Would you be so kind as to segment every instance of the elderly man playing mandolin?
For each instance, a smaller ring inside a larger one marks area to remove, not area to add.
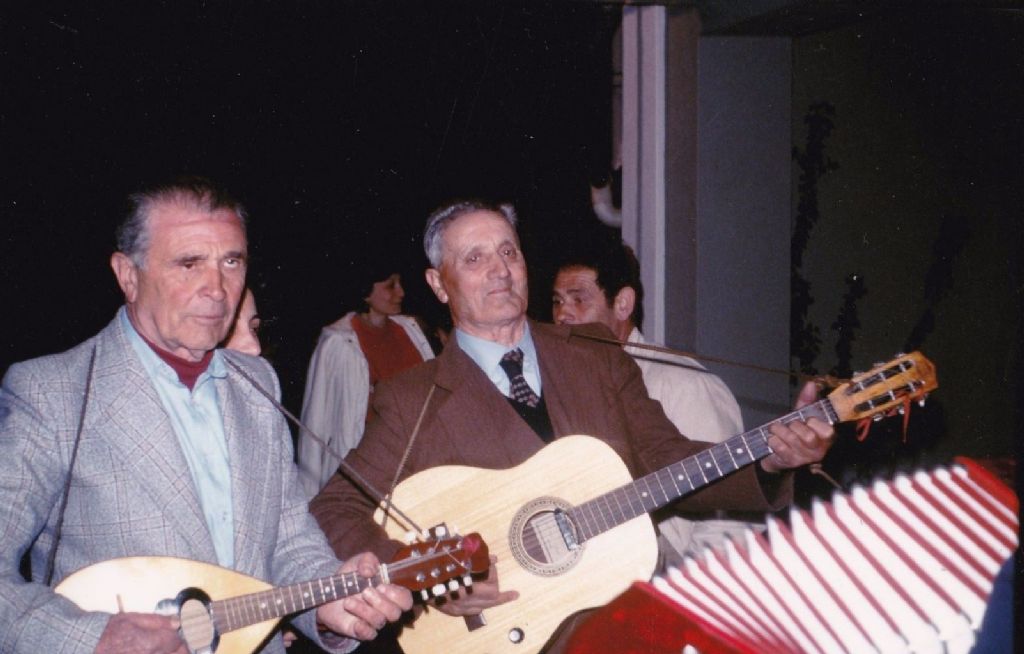
[[[448,646],[449,652],[500,651],[500,646],[519,646],[514,651],[537,651],[553,630],[532,629],[578,598],[588,601],[586,589],[562,580],[560,591],[569,597],[524,619],[548,600],[542,596],[523,598],[517,584],[544,578],[559,586],[559,576],[575,565],[530,560],[537,538],[552,538],[551,548],[579,534],[569,507],[547,512],[555,520],[502,551],[512,525],[501,525],[490,534],[477,523],[489,511],[516,511],[502,494],[528,484],[543,502],[561,467],[575,467],[577,476],[562,488],[567,491],[601,475],[589,453],[611,448],[634,478],[705,450],[711,445],[682,438],[657,403],[648,397],[639,368],[622,349],[578,337],[589,332],[611,336],[600,326],[552,326],[527,320],[527,273],[512,208],[473,201],[452,204],[436,211],[427,222],[424,243],[430,265],[425,278],[439,300],[449,306],[456,331],[441,355],[379,386],[374,395],[374,416],[360,445],[345,460],[381,490],[433,467],[456,464],[492,471],[513,468],[554,447],[561,458],[534,475],[470,484],[459,493],[448,492],[440,485],[467,474],[462,467],[437,479],[437,500],[423,500],[424,512],[406,504],[395,493],[395,505],[419,521],[433,503],[449,508],[458,499],[466,510],[445,518],[467,529],[479,530],[498,559],[489,577],[458,597],[439,604],[439,610],[458,617],[483,613],[487,624],[470,630],[459,619]],[[791,501],[791,475],[784,471],[821,459],[831,443],[833,429],[825,421],[815,419],[771,426],[766,457],[679,501],[679,509],[701,511],[720,509],[770,511]],[[368,549],[385,558],[399,545],[371,518],[377,504],[341,475],[336,475],[310,505],[337,554],[346,554]],[[568,543],[565,561],[575,561],[581,550],[596,551],[616,542],[619,530],[613,529],[578,549]],[[632,571],[614,554],[602,561],[604,572]],[[437,623],[421,624],[422,616],[410,632],[427,637]],[[472,640],[492,628],[500,631],[493,645]],[[561,445],[563,441],[584,447],[581,455]],[[620,545],[627,550],[640,547],[627,536]],[[814,399],[812,386],[801,394],[803,404]],[[588,434],[597,439],[567,439],[572,434]],[[411,497],[415,500],[431,489],[427,484]],[[532,565],[530,572],[514,578],[509,575]],[[567,615],[553,615],[555,626]],[[399,641],[409,653],[404,632]]]
[[[307,584],[282,608],[250,602],[245,611],[275,617],[320,603],[319,609],[302,612],[293,623],[322,646],[337,652],[349,652],[411,606],[410,591],[393,585],[363,583],[379,572],[375,555],[354,553],[343,565],[335,558],[312,518],[297,484],[289,431],[274,405],[256,387],[278,394],[278,381],[266,360],[218,348],[234,319],[245,282],[247,247],[243,207],[205,180],[186,179],[148,189],[131,197],[131,212],[120,230],[111,265],[125,298],[125,305],[101,333],[67,352],[10,366],[0,393],[0,602],[0,653],[179,654],[216,649],[223,627],[235,616],[206,615],[201,598],[186,600],[170,615],[152,613],[156,606],[133,608],[129,599],[154,584],[133,582],[132,570],[120,568],[108,581],[84,584],[95,596],[106,598],[107,611],[85,610],[50,587],[80,569],[131,556],[153,557],[150,580],[177,578],[166,557],[179,557],[202,571],[230,573],[242,587],[262,579],[277,586],[341,573],[355,591]],[[27,584],[19,575],[19,561],[30,550],[33,581]],[[260,651],[283,654],[282,638],[275,633]],[[254,649],[272,629],[274,621],[254,638]]]

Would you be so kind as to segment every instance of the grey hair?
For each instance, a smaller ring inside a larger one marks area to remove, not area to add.
[[[129,257],[137,267],[143,268],[150,243],[149,221],[153,208],[161,204],[178,203],[210,213],[223,209],[231,210],[239,217],[244,234],[246,230],[247,213],[243,205],[232,197],[228,192],[207,179],[199,177],[180,177],[172,181],[147,187],[129,195],[127,215],[116,231],[116,249]]]
[[[433,268],[439,269],[441,265],[443,256],[442,250],[444,230],[456,219],[467,214],[482,211],[493,213],[504,218],[515,231],[518,220],[514,207],[509,203],[497,204],[479,200],[461,200],[444,205],[436,210],[428,217],[424,232],[423,242],[425,255]]]

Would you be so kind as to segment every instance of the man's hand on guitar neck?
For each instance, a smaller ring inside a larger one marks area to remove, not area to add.
[[[490,560],[490,566],[485,580],[474,582],[469,592],[459,591],[458,595],[447,597],[438,603],[437,607],[441,612],[456,617],[477,615],[489,608],[517,599],[520,594],[515,590],[500,592],[496,563],[498,557],[491,555]]]
[[[321,606],[317,611],[317,621],[333,633],[363,641],[372,640],[387,623],[397,621],[412,605],[412,596],[408,589],[395,585],[388,584],[366,589],[359,593]],[[362,553],[348,559],[340,569],[340,573],[356,572],[361,576],[370,578],[379,572],[380,565],[376,556],[371,553]]]
[[[788,424],[776,423],[771,425],[768,443],[774,453],[760,461],[764,471],[771,473],[799,467],[806,464],[820,462],[833,442],[834,429],[831,425],[817,418],[813,417],[806,421],[795,421]],[[799,409],[816,401],[819,390],[813,382],[808,382],[801,390],[794,408]]]
[[[178,621],[173,618],[154,614],[132,613],[119,613],[111,616],[103,632],[95,650],[95,654],[189,654],[178,633]]]

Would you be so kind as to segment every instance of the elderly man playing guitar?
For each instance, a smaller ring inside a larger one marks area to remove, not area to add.
[[[646,392],[639,368],[622,349],[577,337],[590,331],[610,336],[604,328],[543,325],[527,319],[527,270],[515,228],[516,218],[512,208],[473,201],[453,203],[434,212],[428,221],[423,242],[430,265],[425,278],[439,300],[449,306],[456,331],[441,355],[381,385],[374,393],[374,416],[359,447],[347,457],[347,462],[379,489],[436,466],[449,466],[448,479],[466,475],[464,465],[491,471],[518,467],[547,446],[556,449],[571,434],[589,434],[611,448],[634,478],[704,450],[711,445],[683,438]],[[499,494],[509,486],[531,483],[542,496],[547,480],[545,472],[508,484],[477,485],[460,498],[467,510],[447,518],[468,529],[479,529],[499,559],[487,579],[437,608],[452,616],[471,616],[482,613],[488,625],[502,624],[499,643],[529,642],[515,651],[537,651],[552,631],[515,623],[542,598],[521,602],[516,580],[559,575],[563,569],[541,564],[524,577],[509,577],[529,559],[526,541],[510,548],[515,561],[474,520],[490,508],[504,510]],[[827,422],[813,418],[772,426],[768,442],[772,452],[755,465],[746,467],[679,501],[679,509],[701,511],[728,509],[763,511],[778,509],[790,501],[792,480],[786,470],[822,459],[834,433]],[[314,499],[310,507],[339,556],[367,549],[386,559],[399,545],[371,518],[377,504],[339,473]],[[472,652],[477,648],[471,642],[478,624],[450,642],[449,651]],[[418,521],[416,509],[398,500],[394,502]],[[584,460],[584,471],[570,486],[582,486],[588,477]],[[803,404],[813,399],[813,386],[800,395]],[[543,537],[566,523],[536,530]],[[451,493],[438,492],[439,501],[451,501]],[[568,587],[564,591],[582,596],[584,589]],[[433,630],[417,622],[413,633]],[[618,562],[606,559],[604,566],[613,571]],[[490,643],[479,650],[498,651]],[[554,616],[555,626],[566,615]],[[604,536],[614,541],[614,530]]]

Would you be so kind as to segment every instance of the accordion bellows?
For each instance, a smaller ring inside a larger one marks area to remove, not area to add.
[[[638,583],[587,622],[575,639],[573,653],[586,654],[587,629],[602,629],[600,614],[615,625],[623,649],[609,649],[603,635],[604,651],[637,652],[679,651],[688,645],[704,654],[720,652],[877,652],[954,653],[970,651],[983,618],[996,574],[1018,546],[1018,505],[1014,492],[971,461],[962,459],[952,466],[905,475],[835,495],[830,502],[815,501],[809,511],[791,509],[788,523],[769,517],[766,536],[747,530],[741,540],[688,559],[647,584]],[[623,630],[634,632],[634,641],[647,641],[633,649],[623,637]],[[645,610],[629,609],[632,604],[646,604]]]

